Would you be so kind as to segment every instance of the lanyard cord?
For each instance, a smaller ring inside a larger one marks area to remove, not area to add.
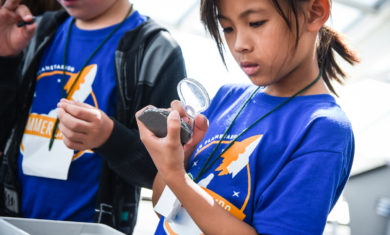
[[[64,83],[66,72],[66,62],[68,48],[72,25],[73,25],[75,21],[74,17],[72,20],[69,25],[67,32],[66,39],[64,56],[63,61],[64,61],[62,81],[62,97],[68,99],[69,94],[71,94],[73,89],[77,83],[83,70],[90,61],[92,58],[111,37],[123,24],[132,11],[133,9],[133,4],[131,4],[130,8],[123,20],[108,34],[100,44],[92,53],[87,59],[81,68],[80,72],[78,73],[67,94],[65,96],[65,92],[64,88],[65,84]],[[49,144],[49,151],[50,151],[54,142],[56,132],[57,132],[59,122],[59,118],[57,117],[54,125],[51,137]]]
[[[209,164],[208,164],[224,138],[233,125],[239,115],[249,102],[260,87],[256,88],[255,90],[242,106],[241,108],[229,126],[225,131],[222,137],[210,155],[207,159],[205,164],[202,167],[198,175],[193,181],[198,182],[199,178],[212,167],[219,158],[234,144],[236,140],[244,134],[250,129],[257,124],[266,117],[279,108],[290,101],[298,95],[307,90],[312,86],[320,79],[322,75],[321,69],[318,75],[315,80],[299,91],[278,105],[258,119],[248,127],[245,129],[231,141],[227,147]]]

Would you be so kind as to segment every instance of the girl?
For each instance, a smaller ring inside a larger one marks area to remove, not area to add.
[[[207,122],[203,116],[198,115],[192,140],[182,148],[179,137],[180,117],[186,117],[182,107],[178,102],[172,102],[172,111],[168,118],[168,135],[164,138],[157,138],[138,121],[141,137],[158,169],[158,174],[154,183],[153,203],[164,203],[169,201],[164,194],[159,198],[166,184],[183,206],[177,212],[161,219],[155,234],[322,234],[328,214],[340,195],[350,172],[354,151],[354,140],[350,122],[330,94],[335,92],[330,82],[334,80],[341,82],[344,74],[335,61],[333,50],[352,64],[358,61],[356,55],[347,48],[337,33],[324,25],[330,14],[330,1],[326,0],[218,0],[201,0],[201,19],[216,42],[223,59],[223,45],[219,30],[221,26],[230,51],[237,62],[252,81],[253,85],[226,85],[221,88],[204,114],[208,119],[210,128],[206,132]]]

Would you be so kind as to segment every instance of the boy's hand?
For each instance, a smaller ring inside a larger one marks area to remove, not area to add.
[[[58,116],[60,121],[59,128],[63,135],[63,140],[66,146],[75,150],[82,150],[95,148],[99,147],[107,141],[112,132],[114,124],[112,120],[102,111],[90,105],[83,103],[62,99],[58,104]]]
[[[24,5],[19,5],[21,0],[6,0],[3,5],[4,0],[0,0],[0,52],[0,56],[16,56],[26,47],[33,35],[37,26],[36,23],[29,24],[22,27],[17,27],[17,23],[20,21],[30,21],[34,19],[29,9]]]

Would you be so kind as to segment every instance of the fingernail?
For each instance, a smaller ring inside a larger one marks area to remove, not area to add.
[[[207,119],[204,115],[200,114],[197,115],[201,118],[201,122],[204,124],[207,124]]]
[[[31,24],[33,24],[35,21],[35,17],[31,15],[26,15],[28,16],[23,17],[23,21],[24,20],[26,25]]]
[[[170,114],[171,118],[172,119],[176,120],[180,120],[180,118],[179,113],[175,110],[173,110],[173,112],[172,110]]]

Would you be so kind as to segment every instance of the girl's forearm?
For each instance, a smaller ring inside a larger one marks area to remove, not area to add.
[[[245,222],[241,221],[226,211],[205,191],[198,185],[184,172],[182,175],[164,179],[174,193],[192,218],[201,230],[206,234],[249,234],[257,234],[256,230]]]
[[[162,177],[158,171],[157,173],[154,180],[153,185],[153,189],[152,200],[153,208],[156,205],[166,185]]]

